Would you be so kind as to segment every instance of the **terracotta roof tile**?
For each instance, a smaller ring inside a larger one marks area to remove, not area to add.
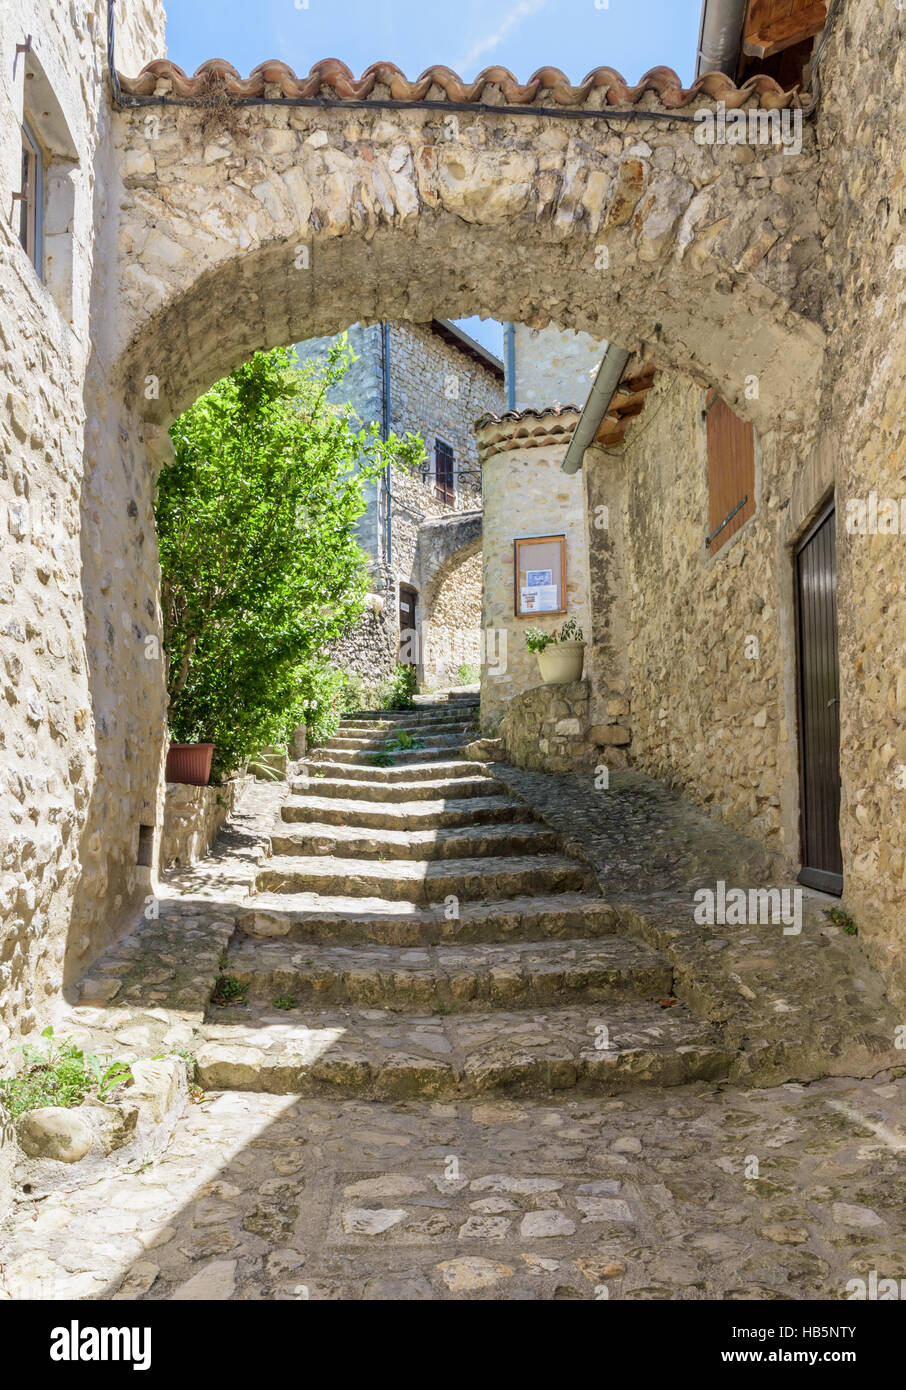
[[[474,428],[479,429],[488,424],[496,424],[504,422],[519,422],[529,419],[542,420],[549,417],[557,417],[561,415],[581,415],[582,406],[570,404],[562,405],[540,408],[527,407],[521,410],[511,410],[499,413],[490,411],[486,412],[475,421]]]
[[[483,70],[472,83],[464,82],[450,67],[431,65],[414,81],[409,81],[399,67],[390,62],[374,62],[358,79],[342,61],[331,58],[315,63],[307,77],[299,78],[287,64],[276,59],[259,64],[245,80],[225,59],[213,59],[203,63],[191,77],[169,59],[153,60],[134,79],[118,74],[122,92],[129,96],[147,97],[156,95],[159,83],[166,80],[176,98],[191,99],[204,95],[212,78],[221,82],[227,95],[239,99],[257,99],[276,86],[284,98],[331,98],[365,102],[381,95],[400,102],[424,101],[433,90],[432,100],[471,103],[486,101],[516,106],[545,105],[599,109],[637,106],[649,92],[657,107],[667,111],[685,107],[699,100],[722,100],[730,110],[752,101],[771,110],[799,103],[797,89],[786,91],[772,78],[759,73],[738,87],[725,73],[707,73],[685,89],[675,71],[663,65],[650,70],[636,86],[629,86],[619,72],[605,65],[593,69],[579,85],[572,85],[562,71],[552,66],[539,68],[524,85],[507,68],[494,65]]]
[[[556,405],[548,408],[528,408],[501,413],[486,412],[475,423],[480,463],[498,453],[519,449],[568,443],[581,415],[582,407],[574,405]],[[630,421],[642,412],[655,375],[654,365],[633,359],[622,379],[596,434],[595,443],[604,448],[614,447],[622,443]]]

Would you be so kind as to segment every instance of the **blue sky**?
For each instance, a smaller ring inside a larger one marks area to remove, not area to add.
[[[597,0],[457,0],[457,4],[422,0],[306,0],[275,0],[166,0],[168,56],[189,72],[211,57],[227,58],[244,75],[266,58],[282,58],[301,76],[318,60],[336,56],[358,75],[375,60],[391,60],[413,78],[432,63],[444,63],[471,80],[486,65],[506,65],[523,82],[541,65],[559,66],[574,83],[599,64],[615,67],[632,84],[651,67],[664,64],[673,67],[686,85],[693,79],[702,0]],[[496,352],[502,351],[500,326],[469,319],[463,326]]]

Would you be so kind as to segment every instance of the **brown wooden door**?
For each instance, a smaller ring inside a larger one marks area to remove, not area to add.
[[[797,548],[795,559],[798,628],[801,820],[801,883],[838,895],[843,891],[842,860],[839,832],[840,794],[840,720],[836,596],[835,512],[832,505],[819,519]]]
[[[399,597],[400,663],[406,665],[417,665],[417,590],[408,585],[400,584]]]

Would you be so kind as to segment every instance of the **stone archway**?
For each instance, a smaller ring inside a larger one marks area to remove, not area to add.
[[[92,311],[95,351],[85,395],[85,474],[81,503],[82,576],[91,685],[86,737],[97,745],[97,770],[79,852],[85,868],[74,905],[67,979],[98,953],[111,935],[111,902],[126,915],[146,886],[136,878],[134,841],[140,826],[159,821],[165,710],[161,661],[148,656],[161,636],[152,502],[156,472],[167,453],[166,429],[181,409],[255,350],[337,332],[350,322],[380,318],[419,321],[479,313],[540,326],[550,321],[620,342],[659,368],[682,370],[717,389],[755,424],[801,430],[813,412],[825,341],[818,323],[824,277],[815,194],[819,168],[810,130],[794,169],[779,150],[756,160],[750,148],[696,144],[691,110],[720,96],[736,104],[783,104],[774,86],[683,92],[665,72],[629,92],[616,76],[553,96],[540,79],[512,111],[507,79],[485,80],[480,110],[397,106],[384,70],[355,104],[319,104],[228,107],[216,129],[209,109],[150,103],[115,112]],[[150,90],[164,96],[174,88],[173,65],[153,65]],[[562,98],[595,114],[565,121],[547,110]],[[430,81],[415,99],[445,102],[444,84]]]
[[[118,281],[120,380],[144,419],[164,423],[258,347],[325,335],[356,319],[458,317],[478,312],[532,325],[555,321],[642,351],[656,366],[688,370],[754,419],[807,411],[820,367],[824,335],[814,322],[823,270],[814,195],[818,167],[810,131],[795,164],[773,148],[755,161],[751,147],[697,144],[691,110],[709,102],[707,84],[684,94],[668,69],[630,91],[614,73],[620,110],[579,122],[547,114],[549,93],[539,81],[533,99],[510,98],[505,78],[483,83],[482,110],[444,112],[441,80],[424,88],[441,110],[392,105],[392,73],[379,70],[353,111],[336,105],[232,107],[218,129],[209,110],[161,103],[169,91],[203,90],[172,64],[158,63],[124,90],[158,93],[158,102],[117,114],[120,193]],[[766,78],[767,87],[720,93],[732,105],[778,106],[792,100]],[[590,115],[604,81],[574,91]],[[336,95],[336,81],[324,74],[317,91]],[[284,90],[276,73],[271,96]],[[211,64],[209,78],[228,65]]]

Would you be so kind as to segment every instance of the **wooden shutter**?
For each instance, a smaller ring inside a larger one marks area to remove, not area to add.
[[[450,506],[454,505],[455,498],[454,477],[454,455],[452,446],[440,439],[436,439],[435,446],[435,488],[437,497],[446,505]]]
[[[707,395],[707,434],[709,511],[707,536],[710,554],[714,555],[755,512],[754,441],[753,426],[741,420],[712,389]]]
[[[21,129],[21,189],[13,198],[19,202],[19,239],[33,265],[40,271],[38,252],[39,199],[42,195],[41,180],[41,165],[37,145],[24,125]]]

